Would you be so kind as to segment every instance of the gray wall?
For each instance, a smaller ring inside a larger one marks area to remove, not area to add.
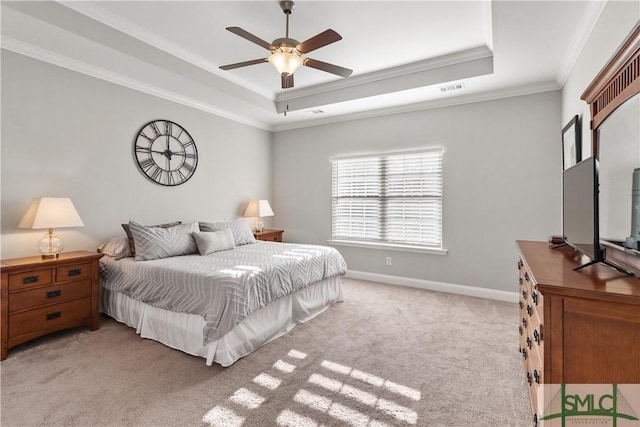
[[[591,153],[590,113],[588,104],[579,98],[599,72],[603,68],[630,33],[640,19],[640,1],[608,1],[598,21],[575,63],[562,89],[562,125],[566,124],[574,115],[579,115],[582,120],[582,152],[583,158],[589,157]]]
[[[450,251],[445,256],[348,247],[339,247],[351,270],[361,271],[509,291],[514,291],[517,254],[514,239],[545,240],[549,235],[559,233],[561,148],[560,137],[560,91],[545,93],[313,127],[275,133],[273,149],[273,176],[275,224],[284,228],[286,240],[324,244],[331,238],[331,157],[438,146],[444,147],[444,247]],[[393,266],[385,266],[386,256],[393,257]]]
[[[122,233],[120,224],[132,218],[149,224],[171,221],[234,219],[241,215],[246,204],[251,198],[271,198],[271,133],[234,122],[206,113],[3,50],[2,55],[2,113],[1,204],[2,258],[35,255],[35,244],[47,230],[25,230],[15,227],[34,196],[71,197],[86,227],[57,230],[67,250],[95,249],[102,241]],[[152,183],[139,172],[132,154],[132,146],[136,133],[143,124],[154,119],[169,119],[183,126],[195,140],[199,155],[197,170],[192,178],[181,186],[165,187]]]

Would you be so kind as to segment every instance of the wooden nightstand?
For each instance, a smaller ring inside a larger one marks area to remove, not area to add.
[[[50,260],[42,260],[40,256],[2,260],[0,266],[1,277],[0,284],[0,322],[1,348],[0,360],[6,360],[8,349],[52,332],[84,325],[93,330],[99,329],[99,260],[103,254],[86,251],[61,253],[58,259]]]
[[[282,242],[282,237],[284,230],[263,229],[263,232],[259,233],[254,232],[254,236],[257,240],[268,241],[278,242]]]

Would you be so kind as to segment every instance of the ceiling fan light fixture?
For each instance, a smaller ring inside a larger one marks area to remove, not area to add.
[[[304,60],[300,55],[295,53],[292,51],[285,51],[277,50],[271,54],[268,60],[278,71],[281,75],[283,74],[292,75],[299,67],[303,65]]]

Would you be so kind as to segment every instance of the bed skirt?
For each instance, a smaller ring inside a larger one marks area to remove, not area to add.
[[[204,357],[208,366],[215,362],[226,367],[265,344],[287,333],[297,324],[307,322],[323,312],[332,305],[343,300],[340,275],[310,285],[257,310],[221,338],[204,346],[202,333],[205,322],[201,316],[174,312],[152,306],[130,298],[126,295],[101,288],[101,311],[114,319],[135,329],[141,337],[155,340],[173,348],[195,356]]]

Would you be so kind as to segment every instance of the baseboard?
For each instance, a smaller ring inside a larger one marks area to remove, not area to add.
[[[457,294],[495,300],[516,303],[518,300],[518,293],[485,288],[462,285],[419,279],[358,271],[348,270],[346,277],[356,279],[365,280],[395,285],[399,285],[429,290]]]

